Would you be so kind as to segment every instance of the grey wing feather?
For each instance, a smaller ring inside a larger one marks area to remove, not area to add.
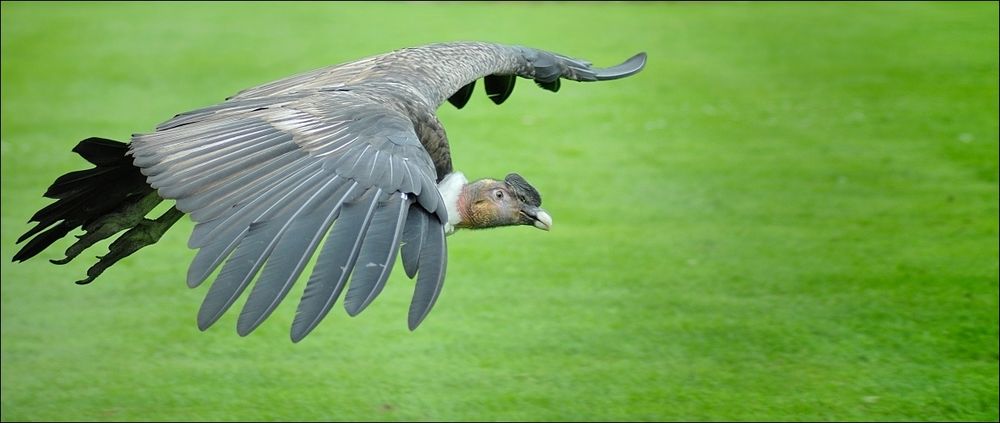
[[[292,170],[285,175],[275,175],[275,179],[265,186],[253,196],[249,196],[235,202],[221,200],[215,204],[205,205],[206,208],[213,207],[226,209],[227,214],[218,217],[214,214],[206,216],[198,213],[202,209],[191,211],[192,218],[201,223],[196,226],[188,243],[190,248],[197,248],[216,238],[221,232],[237,226],[246,226],[253,222],[265,219],[268,213],[277,208],[282,202],[295,194],[300,187],[314,176],[321,173],[321,165],[317,163],[306,163],[302,168]],[[240,187],[226,187],[234,191],[240,191]]]
[[[345,309],[349,315],[355,316],[365,309],[381,291],[390,273],[398,251],[402,232],[409,204],[405,194],[397,194],[390,197],[389,201],[379,207],[365,237],[358,261],[359,265],[356,269],[351,279],[349,288],[344,301]]]
[[[298,95],[289,96],[272,96],[260,98],[254,98],[243,100],[233,100],[188,112],[182,113],[156,127],[157,132],[176,128],[184,125],[203,122],[209,120],[222,119],[263,109],[274,108],[293,103],[303,97]]]
[[[529,71],[519,74],[520,76],[532,78],[537,82],[551,82],[563,78],[578,81],[600,81],[618,79],[636,74],[644,68],[646,60],[646,53],[639,53],[620,64],[609,68],[594,68],[590,62],[584,60],[571,58],[563,55],[525,47],[518,47],[527,62]]]
[[[306,154],[302,152],[295,152],[298,154],[290,154],[279,157],[267,167],[250,172],[233,180],[232,184],[239,188],[233,189],[225,185],[216,187],[181,199],[177,201],[177,207],[182,210],[195,210],[200,214],[196,217],[192,215],[193,219],[200,221],[209,221],[221,216],[240,204],[254,193],[266,191],[295,172],[297,165],[301,165]]]
[[[251,225],[247,232],[247,236],[242,239],[236,251],[229,259],[216,280],[211,286],[199,310],[198,317],[198,328],[204,331],[215,322],[225,312],[244,290],[269,253],[267,241],[278,235],[278,225],[265,223]]]
[[[407,276],[412,279],[416,275],[419,268],[419,256],[428,223],[428,215],[415,210],[411,210],[407,217],[407,221],[404,228],[401,251],[403,265]],[[419,206],[413,205],[411,208]]]
[[[428,219],[429,224],[425,227],[424,244],[420,249],[419,264],[420,270],[418,274],[413,296],[408,315],[408,325],[410,330],[415,330],[429,313],[436,301],[442,289],[447,265],[447,246],[445,240],[444,226],[434,219]]]
[[[199,229],[197,235],[190,243],[191,247],[201,245],[198,241],[204,237],[211,237],[218,226],[229,225],[237,218],[246,216],[260,210],[271,210],[275,206],[274,199],[284,196],[297,189],[297,184],[321,172],[321,164],[299,159],[293,161],[290,166],[281,166],[275,170],[268,170],[269,175],[256,182],[242,186],[236,186],[243,178],[237,177],[218,185],[218,189],[223,192],[214,201],[188,205],[201,205],[190,212],[193,221],[207,223],[204,229]],[[188,199],[196,199],[198,194],[194,194],[177,201],[181,203]]]
[[[188,269],[188,285],[192,287],[199,285],[237,245],[246,234],[252,223],[265,221],[291,204],[296,194],[307,188],[310,181],[316,182],[315,177],[320,173],[319,164],[307,166],[294,173],[272,189],[265,191],[241,207],[233,207],[230,216],[198,224],[193,231],[188,243],[191,247],[211,247],[201,249]]]
[[[299,276],[321,240],[339,214],[343,203],[352,198],[352,194],[358,186],[356,182],[331,195],[328,200],[331,204],[320,207],[294,222],[286,235],[281,238],[275,252],[269,260],[260,277],[249,296],[238,321],[237,330],[240,335],[248,334],[265,320],[287,294],[294,282]]]
[[[646,52],[637,54],[619,65],[603,69],[598,69],[594,71],[596,79],[600,81],[617,79],[627,77],[636,74],[644,68],[647,58]]]
[[[245,237],[240,241],[240,245],[224,266],[219,276],[210,289],[199,312],[198,324],[201,329],[206,329],[217,320],[236,300],[268,259],[284,233],[296,218],[313,203],[319,202],[337,186],[338,177],[320,179],[320,174],[310,180],[316,182],[304,186],[286,208],[293,209],[284,215],[278,215],[275,219],[252,223]]]
[[[222,262],[225,258],[229,256],[249,230],[249,225],[245,227],[235,226],[229,228],[224,235],[201,247],[189,266],[187,274],[187,284],[190,288],[194,288],[200,285]]]
[[[314,329],[330,310],[343,288],[356,263],[363,239],[382,193],[378,189],[370,190],[354,203],[345,205],[327,240],[326,244],[321,251],[313,272],[308,281],[293,322],[291,336],[293,342],[298,342]]]

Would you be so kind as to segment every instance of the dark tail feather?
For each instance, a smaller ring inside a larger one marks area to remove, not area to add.
[[[51,261],[56,264],[66,264],[87,248],[124,230],[128,230],[110,245],[108,254],[99,258],[99,262],[88,270],[88,277],[77,283],[89,283],[112,264],[145,246],[156,242],[165,231],[184,214],[173,208],[155,220],[145,219],[145,215],[162,201],[129,157],[127,144],[111,140],[93,137],[82,141],[72,150],[97,167],[86,170],[70,172],[58,178],[49,188],[43,196],[58,200],[38,211],[29,221],[38,223],[18,239],[17,244],[29,240],[13,257],[13,261],[24,261],[38,254],[76,228],[83,228],[85,232],[67,251],[64,259]]]

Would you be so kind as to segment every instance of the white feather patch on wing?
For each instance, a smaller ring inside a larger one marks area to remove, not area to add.
[[[461,220],[458,208],[458,200],[462,190],[468,181],[462,172],[454,172],[447,175],[438,185],[438,189],[445,203],[448,216],[448,221],[445,225],[445,231],[448,236],[455,231],[455,226],[459,224]]]

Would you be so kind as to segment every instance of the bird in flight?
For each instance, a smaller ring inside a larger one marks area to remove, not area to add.
[[[67,263],[93,244],[121,233],[79,284],[89,283],[117,261],[156,241],[185,213],[196,223],[187,244],[198,251],[187,272],[187,284],[194,289],[221,267],[198,312],[198,327],[204,331],[220,318],[248,287],[252,287],[237,321],[237,333],[247,335],[260,325],[286,296],[312,257],[317,255],[291,327],[291,341],[300,342],[325,317],[346,287],[343,305],[351,317],[363,311],[382,290],[399,253],[405,274],[416,282],[407,320],[412,331],[426,318],[442,289],[447,263],[447,236],[456,230],[528,225],[549,231],[553,219],[541,206],[541,194],[518,173],[472,181],[453,169],[448,140],[435,112],[446,100],[461,110],[471,96],[477,80],[482,79],[487,96],[498,106],[512,93],[517,77],[531,79],[544,90],[559,91],[561,78],[576,81],[612,80],[636,74],[646,65],[643,52],[614,67],[596,68],[586,61],[528,47],[476,42],[454,42],[403,49],[305,73],[247,89],[215,105],[176,115],[149,133],[133,134],[130,144],[94,137],[80,141],[73,150],[96,167],[68,173],[56,179],[43,196],[57,200],[31,216],[38,223],[16,241],[26,242],[12,260],[26,261],[79,227],[84,231],[56,264]],[[156,218],[145,218],[164,199],[175,200],[174,206]]]

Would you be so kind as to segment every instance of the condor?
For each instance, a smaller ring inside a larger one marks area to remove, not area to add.
[[[317,255],[291,328],[291,339],[296,343],[318,326],[346,287],[344,307],[352,317],[365,309],[382,290],[399,253],[405,273],[416,281],[407,321],[412,331],[424,320],[441,292],[447,265],[446,236],[455,230],[527,225],[549,230],[553,223],[537,190],[516,172],[499,179],[469,181],[452,167],[448,139],[434,112],[446,101],[461,109],[468,101],[477,80],[483,78],[486,93],[495,104],[502,104],[513,90],[516,77],[531,79],[545,90],[558,91],[561,78],[577,81],[601,81],[633,76],[645,66],[646,56],[643,52],[616,66],[600,69],[585,61],[527,47],[460,41],[404,49],[306,73],[247,89],[216,105],[180,114],[158,126],[154,132],[133,135],[129,144],[98,138],[83,139],[73,150],[97,167],[63,174],[44,194],[56,201],[30,218],[38,223],[17,241],[28,241],[12,260],[24,262],[79,227],[85,231],[56,264],[66,263],[97,242],[121,233],[80,283],[87,284],[119,260],[156,241],[185,213],[196,223],[187,245],[198,250],[186,276],[189,287],[196,287],[222,266],[199,311],[198,328],[207,329],[252,285],[237,324],[237,333],[247,335],[265,320],[287,294],[313,256]],[[156,219],[145,218],[163,199],[174,200],[175,205]]]

